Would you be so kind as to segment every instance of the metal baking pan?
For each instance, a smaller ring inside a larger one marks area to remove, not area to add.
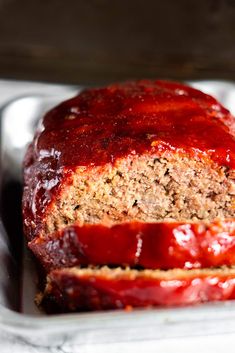
[[[22,160],[27,145],[32,138],[38,120],[44,112],[62,100],[74,95],[80,89],[77,87],[64,87],[63,93],[54,89],[53,93],[45,95],[43,91],[38,96],[27,96],[13,99],[0,110],[1,135],[0,186],[1,197],[0,240],[0,328],[35,345],[57,345],[66,341],[77,345],[90,344],[108,343],[157,341],[161,339],[235,333],[235,302],[229,302],[206,304],[181,308],[163,308],[136,310],[130,312],[116,311],[55,315],[48,316],[38,310],[34,303],[34,296],[37,290],[37,275],[33,260],[23,244],[21,214],[22,174],[21,170]],[[198,81],[190,83],[194,86],[217,97],[235,115],[235,83],[218,81]]]

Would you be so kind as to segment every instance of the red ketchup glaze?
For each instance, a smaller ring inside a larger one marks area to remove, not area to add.
[[[231,220],[211,222],[209,225],[192,223],[141,223],[137,222],[120,224],[109,227],[98,225],[71,226],[58,233],[55,233],[43,238],[36,238],[28,244],[31,249],[38,258],[47,272],[53,269],[65,267],[70,267],[78,265],[118,265],[134,267],[139,266],[151,269],[161,269],[182,268],[187,269],[194,268],[217,267],[225,265],[230,266],[235,264],[235,221]]]
[[[55,270],[49,275],[50,283],[50,292],[44,300],[50,300],[57,303],[62,311],[73,311],[94,310],[130,308],[132,307],[167,306],[193,304],[210,301],[230,300],[235,299],[235,273],[225,275],[220,272],[208,275],[209,274],[188,273],[187,277],[182,277],[175,275],[175,279],[163,279],[155,278],[150,275],[139,276],[135,278],[121,275],[115,278],[111,278],[95,274],[90,276],[83,275],[78,276],[71,272]]]
[[[61,104],[47,113],[42,122],[42,129],[37,132],[33,142],[29,148],[25,158],[25,188],[23,200],[23,210],[25,231],[30,239],[41,231],[42,219],[54,197],[58,194],[63,180],[66,180],[73,169],[78,166],[84,166],[89,168],[95,165],[103,165],[107,163],[114,163],[118,158],[133,154],[140,154],[146,152],[158,155],[165,151],[172,153],[185,153],[193,157],[206,158],[220,164],[231,168],[235,167],[235,143],[233,135],[229,132],[229,127],[233,126],[233,119],[229,112],[224,108],[213,98],[199,91],[179,83],[144,80],[111,85],[105,88],[86,90],[75,97]]]

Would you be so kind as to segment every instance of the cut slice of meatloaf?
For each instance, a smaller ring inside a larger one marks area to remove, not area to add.
[[[50,234],[44,237],[36,237],[29,243],[29,247],[39,260],[47,272],[53,269],[80,265],[84,266],[95,265],[103,265],[139,267],[152,269],[193,268],[219,267],[225,265],[230,266],[235,265],[235,224],[234,220],[227,220],[225,221],[214,221],[207,224],[205,222],[193,223],[171,223],[167,222],[159,223],[147,223],[131,222],[111,226],[97,225],[70,226],[59,232]]]
[[[163,305],[183,305],[211,301],[218,301],[231,299],[235,299],[235,269],[230,269],[226,268],[220,269],[182,270],[176,269],[167,271],[155,270],[146,270],[140,271],[120,268],[112,269],[105,267],[98,269],[80,269],[75,267],[55,270],[50,273],[47,278],[47,283],[43,299],[44,305],[57,304],[61,311],[99,310],[104,309],[154,306]]]
[[[163,81],[148,81],[144,80],[111,85],[105,88],[85,90],[77,96],[61,104],[46,114],[27,152],[24,163],[24,186],[23,205],[24,231],[29,240],[38,237],[44,237],[74,224],[85,225],[103,224],[108,226],[133,221],[152,223],[162,221],[193,221],[222,219],[234,217],[235,209],[234,165],[235,161],[234,121],[230,113],[213,98],[197,90],[178,83]]]

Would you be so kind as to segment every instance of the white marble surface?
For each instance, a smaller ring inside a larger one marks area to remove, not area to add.
[[[5,332],[1,330],[0,333],[0,353],[8,353],[16,352],[31,353],[35,352],[42,353],[57,353],[69,352],[73,353],[77,352],[82,353],[102,353],[115,353],[125,352],[132,353],[141,352],[145,353],[160,352],[166,353],[171,352],[189,353],[190,352],[201,353],[231,351],[231,347],[235,347],[235,336],[233,333],[220,335],[214,335],[185,338],[178,338],[155,340],[131,342],[131,344],[123,342],[112,344],[98,344],[94,345],[88,343],[82,346],[72,341],[68,341],[64,340],[60,345],[52,347],[41,345],[40,344],[36,345],[30,344],[22,338]],[[54,86],[50,86],[36,83],[19,82],[0,80],[0,106],[15,97],[27,94],[34,94],[52,92]],[[63,94],[63,86],[61,89]],[[226,332],[226,326],[224,331]]]
[[[235,335],[225,335],[202,337],[171,339],[156,341],[149,341],[132,343],[131,346],[126,342],[111,344],[106,344],[92,345],[88,344],[83,346],[65,342],[60,345],[55,347],[30,345],[19,337],[12,337],[2,332],[0,334],[0,353],[10,353],[14,352],[21,353],[97,353],[118,353],[122,352],[135,353],[157,353],[155,352],[164,353],[178,352],[183,353],[208,353],[233,352],[233,348],[235,343]]]

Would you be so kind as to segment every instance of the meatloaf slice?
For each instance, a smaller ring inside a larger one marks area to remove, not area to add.
[[[74,98],[61,104],[46,114],[26,155],[24,165],[24,175],[25,185],[23,199],[23,212],[25,233],[29,240],[56,232],[76,223],[81,226],[87,224],[97,224],[112,225],[135,220],[141,222],[209,220],[235,217],[235,191],[234,174],[235,158],[234,122],[231,114],[213,98],[197,90],[178,83],[163,81],[136,81],[127,83],[112,85],[105,88],[85,90]]]
[[[43,237],[36,237],[29,243],[29,247],[39,260],[47,272],[53,269],[80,265],[84,266],[95,265],[103,265],[139,267],[152,269],[195,268],[217,267],[225,265],[230,266],[235,265],[235,220],[228,220],[226,221],[213,221],[208,224],[204,222],[194,223],[171,223],[167,222],[159,223],[147,223],[133,222],[114,225],[110,227],[102,225],[93,225],[73,226],[67,227],[63,230]]]
[[[112,269],[105,267],[98,269],[80,269],[75,267],[56,270],[52,271],[48,276],[43,300],[44,304],[48,302],[57,304],[62,311],[97,310],[105,309],[156,306],[161,305],[183,305],[211,301],[218,301],[222,300],[235,299],[235,269],[230,269],[226,268],[220,269],[182,270],[176,269],[167,271],[153,270],[146,270],[140,271],[120,268]]]

